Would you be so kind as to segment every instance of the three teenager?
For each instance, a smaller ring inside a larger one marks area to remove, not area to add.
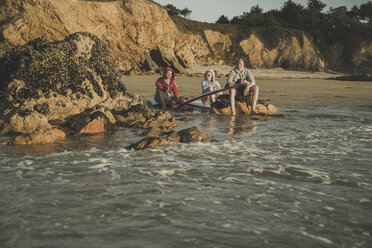
[[[232,114],[236,115],[235,104],[235,95],[247,96],[251,91],[252,95],[252,113],[255,113],[259,90],[259,87],[256,85],[255,80],[251,72],[244,65],[244,59],[239,59],[236,66],[230,72],[227,79],[227,87],[237,84],[243,84],[242,86],[230,90],[230,105]],[[163,108],[173,106],[171,105],[180,104],[184,102],[183,98],[179,96],[175,79],[175,72],[171,68],[167,67],[164,72],[162,77],[159,78],[156,82],[156,90],[155,99]],[[216,90],[221,88],[219,82],[215,80],[215,74],[214,70],[209,70],[204,74],[204,79],[201,84],[202,94]],[[202,98],[203,105],[204,104],[214,103],[216,96],[216,94]]]

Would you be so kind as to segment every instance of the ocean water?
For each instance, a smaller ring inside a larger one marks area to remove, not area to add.
[[[289,117],[272,117],[268,120],[254,120],[246,116],[219,116],[198,111],[193,112],[194,120],[182,123],[181,128],[197,126],[211,134],[214,142],[208,143],[173,144],[140,151],[126,150],[126,145],[141,139],[140,133],[129,129],[118,131],[104,135],[75,137],[58,144],[38,146],[0,147],[0,247],[372,247],[372,105],[366,106],[349,106],[285,107],[279,108],[281,113],[286,113]]]

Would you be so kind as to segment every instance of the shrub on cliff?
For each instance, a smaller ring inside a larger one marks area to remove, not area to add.
[[[167,11],[170,16],[182,16],[186,18],[189,17],[192,12],[190,9],[186,8],[182,9],[178,9],[178,8],[171,4],[168,4],[164,6],[164,7]]]

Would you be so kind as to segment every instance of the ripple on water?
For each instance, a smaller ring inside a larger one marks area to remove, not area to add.
[[[158,242],[159,246],[194,247],[216,246],[239,247],[249,244],[256,247],[269,246],[285,247],[290,246],[346,246],[351,247],[370,243],[370,216],[372,188],[372,175],[370,171],[372,127],[369,108],[347,108],[341,109],[325,107],[297,108],[298,112],[293,113],[287,118],[273,118],[267,121],[236,120],[234,127],[228,127],[232,121],[229,117],[203,115],[197,122],[221,141],[210,143],[174,144],[141,151],[125,150],[127,144],[140,138],[129,131],[114,140],[108,141],[101,137],[81,137],[72,143],[91,143],[70,146],[64,144],[47,154],[30,154],[21,149],[13,153],[7,147],[0,151],[0,188],[2,192],[0,222],[6,223],[0,235],[0,240],[18,240],[14,233],[22,233],[24,241],[37,246],[47,246],[52,239],[56,246],[65,246],[68,238],[81,247],[94,243],[98,246],[130,246],[140,240],[144,246]],[[74,238],[70,233],[79,233]],[[22,152],[28,156],[19,157]],[[93,237],[99,237],[98,243]],[[359,118],[363,114],[364,121]]]

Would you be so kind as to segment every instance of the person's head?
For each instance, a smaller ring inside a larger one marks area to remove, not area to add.
[[[206,71],[204,75],[205,79],[206,80],[212,82],[215,80],[215,73],[213,69],[209,69],[211,70]]]
[[[166,79],[171,79],[169,80],[173,81],[175,77],[175,74],[173,70],[169,67],[167,67],[163,73],[163,78]]]
[[[237,67],[239,71],[243,70],[244,68],[244,62],[243,58],[240,58],[237,62]]]
[[[166,79],[170,79],[172,77],[173,73],[172,71],[168,70],[167,70],[165,75],[166,77]]]

